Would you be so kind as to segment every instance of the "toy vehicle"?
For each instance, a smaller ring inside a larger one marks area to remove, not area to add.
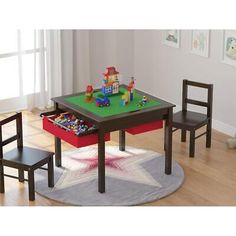
[[[109,106],[110,106],[110,99],[109,101],[108,97],[104,97],[104,99],[96,98],[95,102],[96,100],[96,106],[100,107]]]

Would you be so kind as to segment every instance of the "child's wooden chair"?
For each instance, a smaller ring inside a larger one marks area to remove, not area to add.
[[[53,188],[54,184],[54,176],[53,157],[54,153],[38,149],[23,146],[22,116],[22,113],[18,113],[1,121],[0,122],[0,193],[5,193],[4,180],[4,176],[18,179],[21,182],[28,181],[29,193],[29,200],[31,201],[35,200],[35,192],[34,171],[39,168],[44,169],[48,171],[48,186]],[[3,141],[2,138],[2,126],[14,120],[16,121],[17,134]],[[18,169],[18,177],[6,174],[4,174],[4,166]],[[3,147],[8,144],[16,140],[17,140],[17,147],[10,151],[3,154]],[[28,179],[24,179],[24,171],[28,171]],[[47,169],[42,167],[45,164],[49,165]]]
[[[181,141],[184,142],[186,141],[186,131],[190,131],[190,145],[189,156],[194,158],[195,150],[195,140],[203,135],[206,135],[206,147],[211,147],[212,120],[212,115],[213,93],[213,85],[186,80],[183,80],[182,103],[182,111],[177,112],[173,116],[173,123],[174,131],[181,129]],[[207,102],[199,101],[188,98],[188,86],[200,87],[208,90],[207,98]],[[187,104],[191,104],[199,106],[207,107],[207,114],[204,114],[187,110]],[[206,125],[206,132],[201,134],[196,137],[194,131]]]

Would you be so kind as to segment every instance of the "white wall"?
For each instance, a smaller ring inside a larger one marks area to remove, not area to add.
[[[73,78],[74,76],[73,84],[74,92],[83,91],[85,90],[87,85],[91,83],[91,79],[90,50],[90,34],[89,30],[75,30],[73,34]]]
[[[181,31],[181,44],[179,49],[173,48],[162,44],[162,31],[158,30],[136,30],[134,33],[134,71],[137,82],[137,86],[148,92],[165,99],[179,106],[181,105],[181,98],[182,80],[186,79],[210,83],[214,84],[213,118],[214,120],[213,127],[230,135],[236,133],[236,74],[236,67],[224,64],[222,62],[223,31],[219,30],[211,31],[210,48],[210,54],[209,58],[201,57],[190,53],[190,47],[191,31],[187,30]],[[205,96],[202,91],[193,94],[194,98],[200,99]]]
[[[130,30],[90,30],[90,61],[91,77],[91,81],[94,86],[101,86],[101,81],[103,77],[103,73],[106,67],[115,66],[122,75],[125,78],[133,76],[134,72],[133,71],[133,40],[134,32]]]

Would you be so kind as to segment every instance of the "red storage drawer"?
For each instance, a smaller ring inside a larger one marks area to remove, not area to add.
[[[43,117],[43,129],[47,131],[57,137],[76,147],[82,147],[95,144],[98,143],[98,135],[96,130],[89,131],[78,135],[75,134],[74,131],[70,130],[69,131],[64,129],[60,127],[51,121],[53,120],[58,116],[56,115],[54,116],[50,116],[50,118],[46,116]],[[109,141],[110,139],[110,133],[106,133],[105,136],[105,141]]]
[[[136,126],[135,126],[124,130],[127,132],[133,135],[142,133],[158,129],[163,128],[163,120],[159,120],[161,121],[156,121]]]

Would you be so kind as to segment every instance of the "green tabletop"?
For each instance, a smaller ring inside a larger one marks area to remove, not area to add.
[[[98,116],[103,117],[107,117],[117,115],[124,113],[132,112],[143,109],[150,108],[155,106],[159,106],[160,104],[157,100],[148,99],[148,101],[144,106],[140,107],[137,106],[138,102],[142,99],[142,95],[135,91],[133,101],[124,106],[121,105],[121,97],[126,90],[125,89],[121,87],[120,89],[120,93],[115,95],[109,96],[109,98],[111,102],[110,106],[104,107],[97,107],[95,101],[91,102],[86,102],[85,100],[85,96],[84,94],[77,96],[65,97],[65,101],[78,106]],[[99,92],[94,92],[94,96],[95,98],[99,97],[103,95],[102,92],[98,91]]]

